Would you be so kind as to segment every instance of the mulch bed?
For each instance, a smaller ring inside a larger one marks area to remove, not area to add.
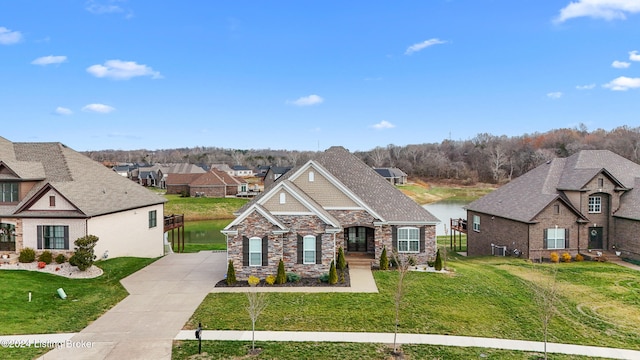
[[[261,279],[257,287],[350,287],[350,281],[349,270],[347,267],[344,271],[344,283],[340,282],[340,273],[338,270],[338,283],[334,285],[331,285],[326,282],[322,282],[317,278],[302,278],[296,282],[287,282],[284,284],[277,284],[269,285],[265,283],[264,279]],[[228,285],[224,279],[216,283],[215,287],[251,287],[246,280],[242,281],[238,281],[233,285]]]

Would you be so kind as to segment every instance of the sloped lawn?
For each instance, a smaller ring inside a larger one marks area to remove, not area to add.
[[[400,332],[442,334],[542,341],[543,335],[540,317],[543,310],[534,299],[535,287],[540,285],[529,262],[519,259],[489,257],[451,260],[447,263],[455,272],[446,274],[411,272],[406,279],[406,292],[401,313]],[[582,262],[578,263],[535,265],[545,276],[549,276],[551,266],[557,266],[558,272],[556,283],[559,291],[556,314],[551,321],[549,331],[549,342],[640,349],[640,336],[637,331],[637,325],[640,321],[640,272],[607,263]],[[334,293],[316,294],[268,293],[268,306],[256,324],[258,330],[341,331],[393,332],[393,295],[396,288],[397,274],[392,271],[374,273],[380,294],[356,294]],[[201,321],[205,329],[228,330],[246,330],[252,328],[245,307],[247,302],[245,294],[211,293],[196,311],[186,328],[193,328]]]

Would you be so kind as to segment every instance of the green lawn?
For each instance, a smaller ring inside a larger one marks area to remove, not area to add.
[[[410,272],[406,279],[407,290],[403,303],[400,332],[444,334],[541,341],[543,337],[540,316],[542,309],[534,300],[535,281],[531,264],[524,260],[509,258],[460,258],[454,261],[450,258],[446,264],[456,272],[449,274]],[[554,265],[535,265],[547,273],[551,266],[558,266],[559,299],[556,306],[557,314],[550,322],[549,341],[588,345],[640,349],[640,336],[637,332],[637,325],[640,320],[640,273],[614,264],[583,262]],[[396,272],[373,272],[380,294],[317,293],[268,293],[269,305],[257,322],[257,330],[393,332],[393,299],[397,276]],[[250,322],[245,310],[247,300],[244,294],[217,293],[208,295],[187,325],[188,329],[201,321],[205,329],[250,330]]]
[[[381,360],[390,359],[392,347],[384,344],[334,343],[322,342],[318,343],[310,342],[256,342],[256,348],[263,349],[260,354],[251,359],[274,359],[287,360],[310,359],[364,359]],[[537,360],[543,354],[482,348],[466,348],[442,346],[418,345],[403,345],[401,348],[407,359],[480,359],[484,358],[500,360]],[[247,353],[251,348],[251,342],[231,341],[202,341],[202,355],[196,359],[238,359],[245,358]],[[198,352],[198,341],[175,341],[171,358],[175,360],[192,359]],[[551,354],[549,358],[555,360],[563,360],[594,359],[589,357]]]
[[[236,216],[232,214],[249,200],[241,198],[219,198],[197,197],[181,197],[178,195],[164,195],[169,201],[165,203],[164,212],[165,215],[176,214],[184,214],[186,221],[223,219],[232,219]]]

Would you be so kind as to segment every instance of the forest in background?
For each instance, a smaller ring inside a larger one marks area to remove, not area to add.
[[[556,157],[567,157],[581,150],[609,150],[640,164],[640,127],[623,126],[608,131],[601,129],[589,131],[583,123],[575,128],[554,129],[547,132],[508,137],[482,133],[468,140],[456,140],[446,139],[439,143],[414,144],[402,146],[391,144],[353,153],[370,166],[377,167],[398,167],[412,177],[470,185],[480,182],[502,184]],[[311,151],[256,149],[233,149],[210,146],[198,146],[189,148],[150,150],[146,149],[130,150],[106,150],[83,152],[92,159],[107,164],[127,163],[150,164],[178,163],[185,162],[207,165],[225,163],[231,165],[242,165],[252,168],[260,165],[293,166],[304,163],[317,152]],[[345,148],[349,149],[349,144],[342,144]]]

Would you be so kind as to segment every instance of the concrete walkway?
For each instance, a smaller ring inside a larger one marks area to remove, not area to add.
[[[173,340],[218,280],[221,280],[226,272],[226,252],[217,253],[209,251],[191,254],[170,254],[124,279],[121,282],[130,295],[106,313],[70,339],[74,347],[64,346],[54,349],[39,359],[89,359],[93,360],[112,359],[170,359]],[[90,348],[82,345],[91,344]]]
[[[465,347],[478,347],[533,352],[544,352],[544,343],[531,341],[472,337],[441,335],[415,334],[407,334],[399,333],[397,339],[398,344],[422,344]],[[341,342],[393,344],[394,333],[338,332],[305,332],[283,331],[255,331],[255,341],[316,342]],[[547,343],[547,352],[552,353],[598,357],[616,359],[640,359],[640,351],[612,348],[552,343]],[[202,340],[252,341],[252,331],[202,331]],[[193,330],[186,330],[180,332],[175,339],[180,340],[195,340]]]

